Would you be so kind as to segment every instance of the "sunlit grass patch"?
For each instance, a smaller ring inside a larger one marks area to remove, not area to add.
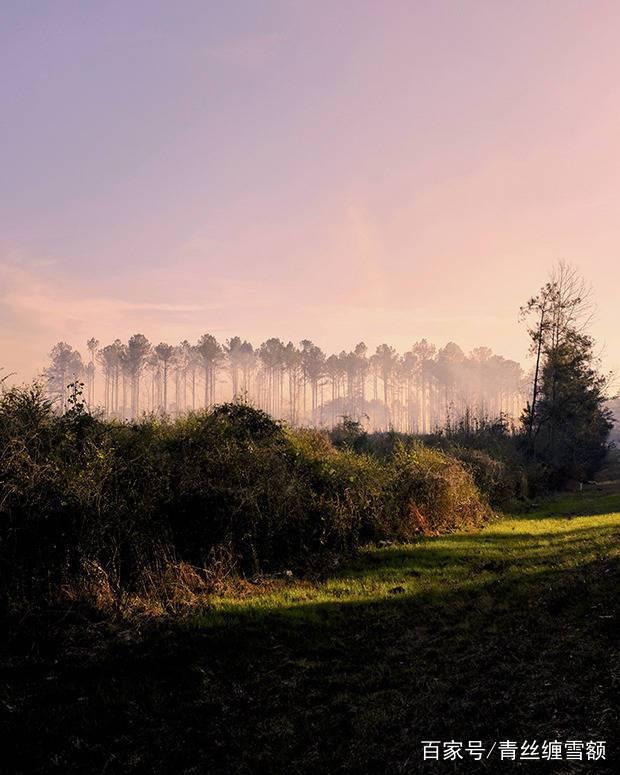
[[[592,513],[592,501],[565,495],[544,504],[536,512],[498,519],[482,531],[457,533],[446,536],[423,538],[414,543],[364,549],[356,559],[320,583],[297,580],[274,585],[267,591],[247,596],[224,595],[211,598],[208,610],[203,610],[192,620],[196,626],[208,625],[227,616],[273,614],[316,617],[313,607],[367,603],[412,598],[421,595],[436,594],[441,601],[441,596],[460,590],[466,595],[495,578],[510,580],[521,579],[522,585],[538,583],[537,576],[550,570],[577,569],[605,556],[612,557],[618,555],[618,538],[620,534],[620,513]],[[583,516],[561,516],[560,508],[576,509],[579,504],[589,513]],[[607,496],[598,496],[609,505],[618,502]]]

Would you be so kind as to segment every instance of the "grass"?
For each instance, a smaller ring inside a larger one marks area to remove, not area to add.
[[[526,585],[528,575],[534,585],[539,583],[538,575],[550,571],[569,571],[614,553],[620,528],[620,495],[588,500],[574,496],[556,499],[537,511],[499,520],[480,533],[461,533],[422,540],[416,544],[391,546],[381,549],[367,549],[343,570],[320,583],[282,583],[271,591],[245,597],[223,596],[214,600],[208,613],[195,621],[199,625],[220,624],[232,615],[242,613],[245,618],[271,614],[301,618],[313,615],[313,606],[370,604],[390,600],[395,593],[412,599],[429,594],[443,595],[456,588],[464,592],[476,590],[497,577],[506,582],[517,581]],[[577,516],[586,506],[588,515]]]
[[[5,767],[12,753],[17,763],[9,772],[202,773],[426,773],[421,754],[421,739],[456,740],[607,739],[608,762],[538,764],[491,761],[427,764],[428,772],[492,772],[535,768],[557,772],[613,772],[618,726],[618,610],[620,490],[610,469],[609,481],[584,493],[555,497],[526,512],[496,518],[486,529],[366,550],[354,561],[320,582],[281,579],[242,595],[217,597],[188,616],[130,625],[92,618],[89,624],[69,610],[61,623],[52,621],[48,636],[38,638],[27,662],[9,658],[19,644],[11,644],[2,674],[2,720],[8,727]]]

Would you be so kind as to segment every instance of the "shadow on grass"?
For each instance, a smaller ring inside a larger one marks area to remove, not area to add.
[[[561,548],[553,546],[541,563],[533,548],[522,562],[530,564],[530,573],[511,574],[498,567],[470,575],[474,538],[463,535],[437,539],[406,550],[387,549],[380,553],[383,571],[402,573],[405,566],[423,573],[442,564],[451,566],[443,586],[415,589],[377,600],[325,601],[267,609],[251,607],[146,629],[139,636],[109,632],[97,646],[61,637],[35,668],[6,667],[2,676],[4,686],[13,685],[2,708],[11,750],[21,766],[11,772],[200,773],[251,773],[422,772],[421,739],[608,739],[618,718],[611,655],[616,653],[618,566],[609,559],[591,559],[587,551],[573,567],[553,568]],[[486,536],[495,562],[522,539],[515,536]],[[467,761],[459,766],[431,764],[428,771],[473,771]],[[476,765],[476,771],[496,772],[504,764],[492,759]],[[590,530],[580,527],[569,539],[586,540]],[[374,571],[366,558],[359,561],[366,575]],[[614,771],[601,764],[595,772]]]

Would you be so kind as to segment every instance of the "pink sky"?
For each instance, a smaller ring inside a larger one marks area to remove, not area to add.
[[[423,336],[441,345],[455,339],[466,351],[480,344],[524,362],[528,339],[517,321],[518,307],[543,283],[552,264],[561,258],[577,266],[593,285],[598,311],[593,331],[603,348],[605,368],[620,369],[620,90],[620,3],[555,1],[344,2],[134,2],[29,4],[8,0],[0,11],[0,365],[28,380],[44,364],[51,345],[62,338],[81,349],[92,334],[104,342],[140,331],[153,341],[191,339],[209,331],[222,340],[237,333],[257,344],[268,337],[310,338],[329,351],[388,342],[403,351]]]

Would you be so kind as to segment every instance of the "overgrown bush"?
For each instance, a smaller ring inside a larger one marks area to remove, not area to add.
[[[328,434],[336,447],[370,455],[386,464],[392,461],[399,449],[411,450],[415,448],[426,447],[440,450],[451,458],[457,458],[470,473],[480,492],[491,505],[498,507],[515,498],[523,498],[547,489],[550,483],[549,473],[526,460],[521,448],[521,438],[508,432],[507,426],[502,422],[482,424],[475,428],[449,428],[433,434],[422,436],[393,431],[387,431],[367,434],[358,423],[346,418]]]
[[[493,457],[483,450],[451,445],[448,449],[451,455],[457,459],[470,471],[477,486],[491,504],[496,505],[504,504],[513,498],[522,498],[528,496],[528,478],[524,468],[516,463],[510,463]]]
[[[134,424],[105,421],[87,414],[78,401],[65,416],[57,416],[39,388],[13,389],[0,398],[0,584],[5,604],[20,606],[56,597],[64,590],[90,590],[89,595],[118,603],[124,595],[141,594],[170,578],[171,568],[183,568],[183,577],[193,582],[225,564],[228,571],[248,576],[285,570],[321,570],[337,557],[354,551],[361,543],[388,538],[408,539],[419,533],[433,533],[481,523],[489,513],[469,471],[454,458],[438,450],[399,443],[383,458],[362,449],[367,442],[363,434],[350,433],[358,443],[334,446],[327,434],[311,430],[291,430],[257,409],[241,404],[228,404],[174,421],[150,417]]]
[[[490,514],[489,508],[481,497],[472,476],[456,459],[436,450],[417,444],[408,448],[399,443],[393,459],[393,478],[391,486],[401,519],[398,523],[406,538],[422,531],[427,534],[451,531],[458,527],[479,527]]]

